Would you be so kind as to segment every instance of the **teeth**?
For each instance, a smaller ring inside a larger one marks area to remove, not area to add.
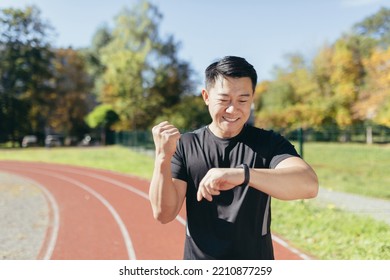
[[[239,119],[237,118],[233,119],[225,117],[224,118],[225,120],[229,122],[234,122]]]

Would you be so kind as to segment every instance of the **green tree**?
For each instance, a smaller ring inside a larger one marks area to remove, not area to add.
[[[385,49],[390,46],[390,9],[383,7],[378,12],[373,15],[366,18],[360,22],[355,24],[352,29],[353,33],[362,37],[368,41],[362,42],[372,46],[379,46]]]
[[[112,38],[110,29],[106,26],[101,26],[95,33],[93,37],[91,46],[89,48],[81,50],[86,62],[86,67],[88,74],[89,74],[94,86],[94,90],[95,95],[99,95],[99,91],[101,78],[105,70],[105,66],[101,60],[101,52],[104,47],[108,45]]]
[[[160,37],[158,29],[162,16],[155,6],[146,1],[142,1],[131,9],[124,9],[116,18],[115,25],[111,33],[110,40],[100,51],[100,61],[104,69],[103,73],[96,82],[100,101],[105,104],[110,104],[115,112],[119,115],[120,120],[115,126],[115,130],[132,129],[146,129],[152,124],[154,120],[166,107],[173,106],[180,101],[180,96],[192,91],[191,71],[190,66],[185,62],[177,58],[178,45],[171,36],[165,40]]]
[[[102,144],[107,144],[107,135],[112,132],[112,126],[119,120],[119,116],[113,111],[111,106],[103,104],[104,105],[99,105],[95,107],[93,111],[88,114],[85,119],[90,128],[96,129],[100,128],[100,137],[102,141]]]
[[[354,107],[354,115],[361,120],[368,122],[372,122],[383,125],[390,126],[390,106],[389,93],[390,87],[388,75],[390,69],[389,65],[390,35],[390,9],[383,7],[375,14],[366,18],[353,26],[353,33],[360,38],[360,42],[366,42],[365,46],[369,46],[370,50],[364,60],[364,68],[366,72],[365,84],[361,93]]]
[[[49,105],[47,101],[47,96],[51,86],[49,82],[52,75],[50,64],[53,55],[48,40],[50,37],[52,29],[48,23],[41,20],[39,9],[34,6],[29,6],[23,10],[19,9],[4,9],[0,11],[0,109],[2,117],[2,140],[10,140],[14,142],[24,134],[29,133],[43,134],[49,110]]]
[[[182,97],[180,102],[173,106],[165,108],[160,116],[155,119],[154,123],[156,124],[162,121],[168,120],[178,128],[182,131],[194,130],[210,123],[211,119],[207,107],[204,102],[201,96],[190,95],[186,95]]]

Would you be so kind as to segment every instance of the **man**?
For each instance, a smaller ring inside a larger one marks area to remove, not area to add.
[[[212,120],[211,124],[193,132],[180,135],[178,129],[166,121],[155,126],[152,131],[156,149],[155,165],[149,195],[155,219],[163,223],[171,222],[178,214],[186,199],[187,223],[184,259],[274,259],[270,227],[271,220],[270,197],[286,200],[312,198],[316,196],[318,191],[318,182],[316,174],[310,166],[301,159],[294,148],[288,141],[278,134],[248,125],[247,121],[250,115],[257,79],[256,71],[244,58],[228,56],[210,65],[206,70],[206,85],[202,92],[203,99],[208,107]]]

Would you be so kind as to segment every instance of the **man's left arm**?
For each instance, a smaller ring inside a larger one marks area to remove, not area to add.
[[[318,185],[319,185],[317,176],[313,169],[303,159],[293,156],[295,157],[289,157],[280,162],[274,169],[250,169],[249,171],[250,176],[249,185],[252,187],[270,195],[275,198],[283,200],[305,199],[317,197],[318,191]]]
[[[273,169],[249,169],[249,180],[248,185],[273,197],[283,200],[306,199],[316,197],[318,192],[318,179],[316,174],[312,168],[305,161],[298,157],[292,156],[283,160]],[[197,197],[199,202],[203,197],[210,201],[212,200],[212,196],[217,195],[222,191],[231,189],[243,183],[245,178],[245,169],[241,168],[215,168],[210,170],[202,180],[199,186]]]

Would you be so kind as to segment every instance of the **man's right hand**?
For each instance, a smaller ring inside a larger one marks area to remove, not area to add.
[[[153,174],[149,191],[149,196],[153,212],[154,218],[163,223],[169,222],[175,219],[181,208],[185,198],[187,187],[187,183],[181,180],[172,178],[171,164],[171,160],[176,150],[177,142],[181,136],[179,130],[169,122],[165,121],[155,126],[154,126],[152,130],[154,142],[156,147],[156,156]]]
[[[165,121],[153,127],[152,132],[155,145],[156,149],[156,156],[159,156],[171,158],[175,152],[177,143],[181,136],[179,130],[175,126],[171,125],[168,121]]]

